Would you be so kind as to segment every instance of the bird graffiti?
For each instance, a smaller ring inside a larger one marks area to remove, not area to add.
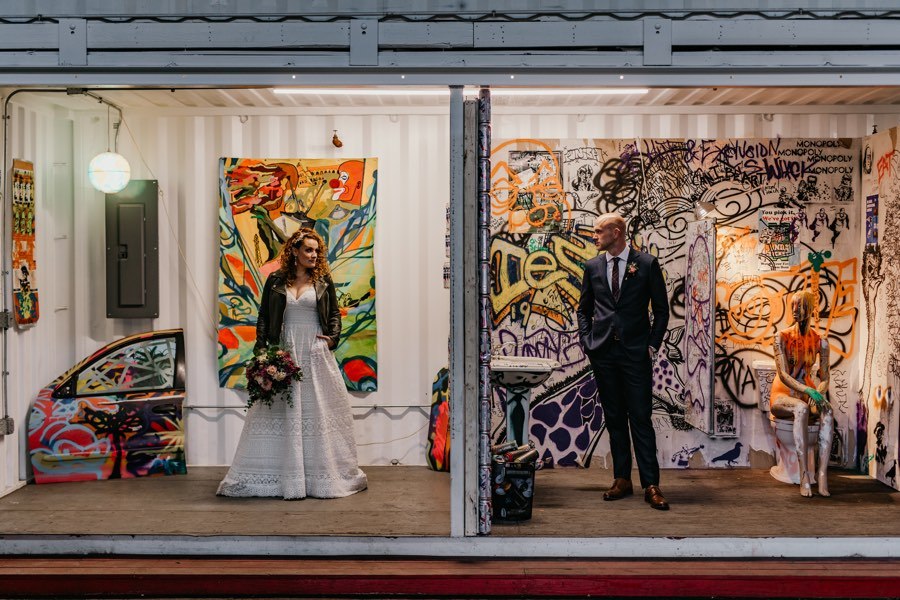
[[[731,467],[735,466],[736,462],[739,458],[741,453],[742,443],[737,441],[733,449],[729,450],[718,456],[712,459],[712,463],[723,461],[725,462],[727,466]]]

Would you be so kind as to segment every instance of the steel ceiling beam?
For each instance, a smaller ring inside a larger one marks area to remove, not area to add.
[[[766,11],[730,8],[724,13],[712,1],[633,2],[581,0],[573,13],[566,2],[396,1],[390,0],[323,0],[313,3],[318,16],[296,12],[296,4],[278,0],[133,1],[119,4],[131,10],[126,17],[99,0],[4,0],[0,13],[0,85],[16,85],[26,76],[33,84],[60,76],[98,86],[109,77],[121,81],[124,74],[135,84],[157,82],[166,85],[190,81],[202,86],[196,74],[219,75],[216,85],[227,85],[232,75],[250,85],[285,85],[284,77],[304,76],[303,84],[322,83],[336,75],[345,83],[374,75],[369,83],[431,84],[503,83],[503,76],[516,76],[516,84],[552,85],[553,78],[628,76],[620,85],[663,85],[662,78],[684,75],[707,76],[716,84],[749,85],[754,74],[775,72],[818,76],[814,84],[822,84],[821,75],[862,76],[862,84],[877,84],[876,74],[893,78],[900,65],[900,44],[895,33],[900,16],[890,3],[854,2],[830,3],[826,12],[814,2],[766,2]],[[614,85],[618,82],[593,79],[592,84]],[[391,12],[408,5],[406,13]],[[400,82],[400,73],[411,76]]]

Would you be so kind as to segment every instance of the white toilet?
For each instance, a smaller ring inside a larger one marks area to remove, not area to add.
[[[769,416],[771,425],[775,434],[776,448],[775,456],[777,464],[770,469],[770,475],[776,479],[785,483],[800,484],[800,470],[795,443],[793,437],[793,419],[775,418],[770,412]],[[807,461],[807,469],[809,473],[811,484],[816,483],[815,455],[817,446],[819,427],[818,422],[809,424],[807,435],[808,444]]]

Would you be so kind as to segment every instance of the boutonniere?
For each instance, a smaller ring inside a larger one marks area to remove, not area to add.
[[[634,262],[629,262],[626,267],[626,278],[630,277],[634,275],[638,272],[638,264]]]

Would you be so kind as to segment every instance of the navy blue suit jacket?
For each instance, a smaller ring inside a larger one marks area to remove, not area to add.
[[[659,349],[662,343],[669,319],[669,305],[664,278],[657,257],[632,249],[624,266],[625,273],[618,301],[614,301],[607,275],[607,257],[605,253],[586,262],[584,272],[581,297],[577,311],[580,341],[586,353],[597,358],[602,358],[617,338],[630,357],[637,360],[648,356],[648,347]],[[651,325],[648,307],[652,307],[653,320]]]

